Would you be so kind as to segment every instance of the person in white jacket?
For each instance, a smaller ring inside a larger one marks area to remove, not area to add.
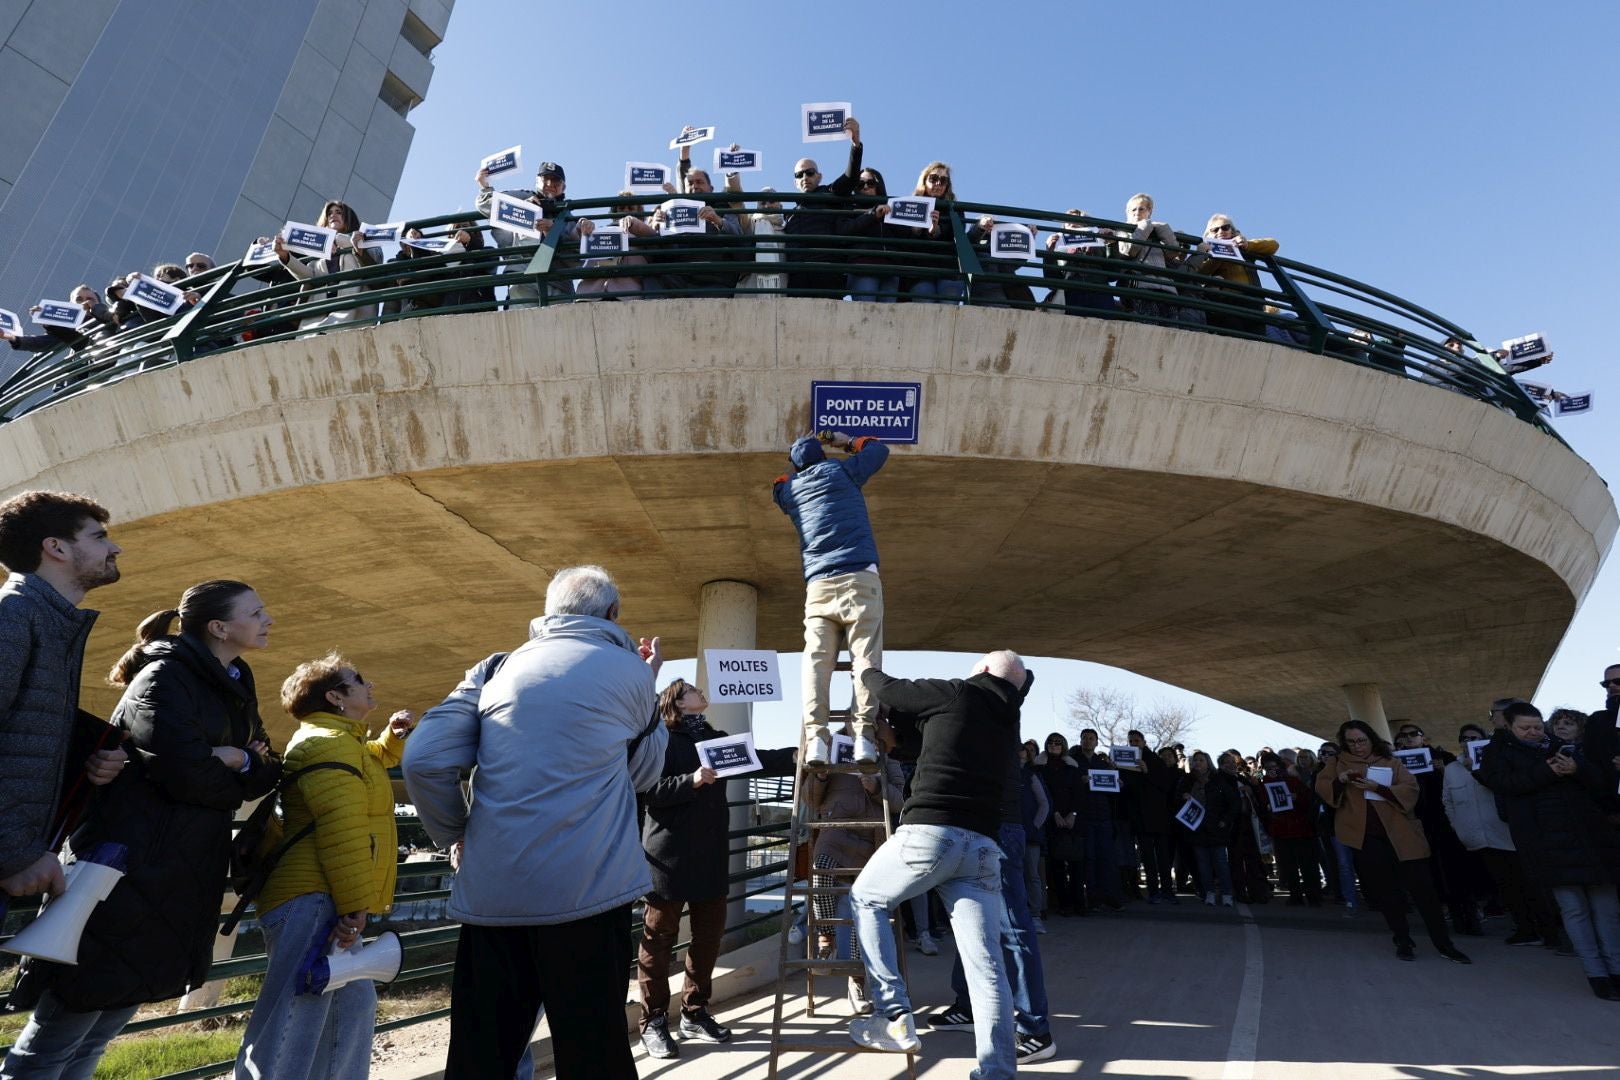
[[[1514,921],[1514,930],[1505,943],[1512,945],[1534,945],[1557,941],[1557,924],[1534,885],[1527,879],[1507,826],[1498,812],[1495,793],[1479,782],[1469,765],[1470,755],[1466,752],[1467,742],[1489,738],[1484,729],[1471,723],[1459,730],[1459,743],[1466,751],[1445,767],[1442,797],[1446,815],[1465,848],[1480,855]]]

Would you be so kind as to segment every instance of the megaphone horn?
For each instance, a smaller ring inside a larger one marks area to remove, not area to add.
[[[398,977],[403,963],[403,948],[398,933],[385,931],[369,943],[349,950],[334,949],[329,955],[319,956],[310,964],[306,978],[300,979],[299,994],[320,994],[332,992],[351,982],[363,979],[381,983],[390,983]]]
[[[96,906],[110,895],[119,880],[123,877],[128,850],[123,844],[103,843],[65,869],[66,891],[46,904],[40,915],[0,949],[4,951],[66,965],[76,965],[82,932]]]

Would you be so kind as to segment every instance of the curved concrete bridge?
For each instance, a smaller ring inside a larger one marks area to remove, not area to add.
[[[677,657],[705,642],[799,650],[802,591],[793,531],[768,496],[791,438],[808,430],[811,379],[904,380],[923,384],[920,445],[900,448],[868,489],[883,558],[889,648],[980,651],[992,646],[1123,666],[1303,728],[1326,732],[1350,709],[1448,722],[1477,716],[1489,695],[1532,691],[1615,536],[1616,510],[1602,479],[1568,448],[1509,414],[1443,389],[1280,346],[1135,324],[1015,311],[776,298],[588,304],[412,320],[246,349],[136,376],[0,427],[0,491],[45,486],[89,492],[113,511],[127,579],[92,596],[103,609],[87,669],[106,670],[141,617],[207,576],[237,576],[258,586],[278,620],[270,653],[259,661],[268,718],[274,686],[296,661],[341,647],[397,702],[430,705],[480,656],[520,641],[555,567],[600,561],[621,580],[629,629],[662,635]]]

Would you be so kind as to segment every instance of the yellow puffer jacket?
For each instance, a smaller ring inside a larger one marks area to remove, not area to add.
[[[387,770],[401,761],[404,742],[385,727],[381,738],[367,741],[365,724],[335,714],[320,712],[304,717],[283,755],[285,775],[318,762],[343,762],[361,771],[361,778],[341,769],[319,769],[299,778],[283,795],[284,835],[291,838],[314,817],[316,832],[291,847],[273,869],[258,901],[258,910],[264,913],[299,895],[315,892],[331,894],[337,913],[388,911],[392,905],[398,857],[393,794]]]

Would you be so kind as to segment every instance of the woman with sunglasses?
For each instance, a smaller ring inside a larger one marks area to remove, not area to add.
[[[246,1028],[234,1071],[238,1080],[293,1077],[363,1080],[368,1074],[376,1009],[375,982],[359,978],[330,993],[300,993],[300,966],[313,949],[357,950],[369,915],[392,908],[398,853],[393,791],[387,769],[398,765],[416,721],[410,711],[394,712],[376,739],[369,738],[367,718],[377,706],[372,686],[346,658],[334,653],[299,665],[281,686],[281,704],[300,724],[286,747],[284,766],[289,781],[282,794],[285,851],[272,870],[256,902],[268,960],[264,982]]]
[[[965,291],[955,250],[955,234],[952,209],[955,198],[950,166],[940,161],[932,161],[921,171],[913,195],[935,198],[935,207],[926,237],[939,242],[935,248],[945,253],[937,256],[916,255],[907,259],[914,264],[949,271],[947,275],[923,277],[916,280],[910,286],[909,295],[912,302],[933,302],[954,303],[961,300]],[[909,229],[913,235],[924,235],[920,229]]]
[[[1218,213],[1210,216],[1204,232],[1204,241],[1188,262],[1189,269],[1212,278],[1206,297],[1212,302],[1243,311],[1207,310],[1204,315],[1209,326],[1259,337],[1265,337],[1266,325],[1261,316],[1264,312],[1265,299],[1248,290],[1260,289],[1260,278],[1251,261],[1257,258],[1275,255],[1279,247],[1278,241],[1270,238],[1249,239],[1243,236],[1228,215]],[[1243,257],[1243,261],[1217,257],[1211,253],[1211,241],[1232,244]]]
[[[851,300],[895,303],[899,300],[900,277],[890,269],[896,258],[905,263],[904,245],[891,245],[888,241],[896,239],[918,239],[918,229],[886,224],[888,194],[883,176],[878,170],[865,166],[856,181],[855,194],[866,199],[882,200],[862,210],[855,211],[837,225],[838,235],[867,238],[861,245],[862,250],[850,254],[851,271],[846,280]],[[898,250],[894,259],[885,253]]]

